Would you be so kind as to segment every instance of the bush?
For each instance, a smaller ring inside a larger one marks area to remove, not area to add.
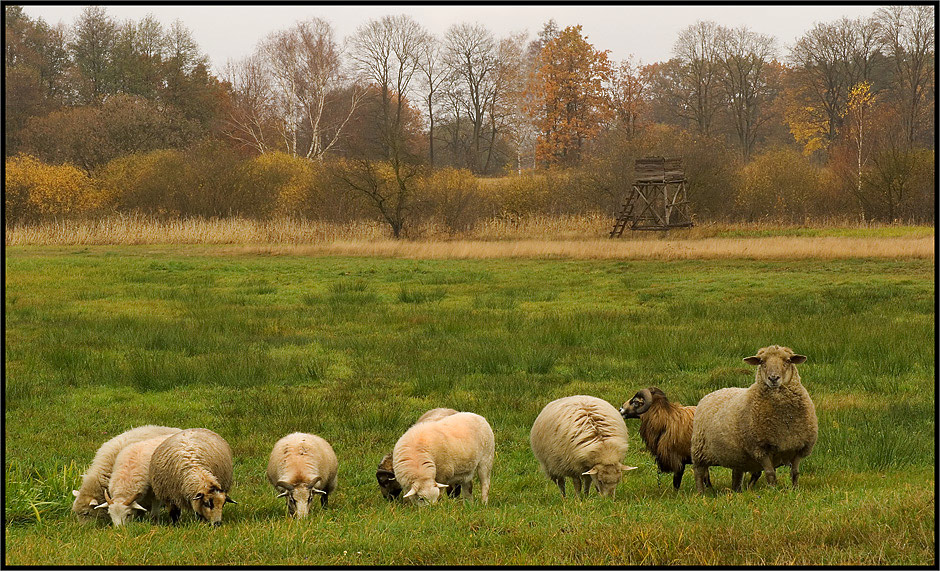
[[[467,169],[444,168],[430,173],[418,181],[417,194],[420,214],[442,225],[452,234],[470,229],[483,217],[493,215],[494,206],[486,200],[474,175]]]
[[[765,220],[776,222],[793,222],[802,223],[815,209],[814,201],[820,196],[820,171],[799,151],[786,148],[775,148],[755,156],[752,161],[742,167],[738,173],[735,198],[735,218],[748,221]]]
[[[5,218],[8,223],[54,217],[70,217],[83,215],[99,211],[108,205],[109,197],[81,170],[69,164],[57,165],[48,165],[29,155],[20,155],[5,160]]]

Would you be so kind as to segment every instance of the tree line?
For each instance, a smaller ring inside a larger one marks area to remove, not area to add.
[[[869,17],[818,23],[785,51],[771,36],[702,20],[680,32],[671,59],[661,62],[611,61],[609,53],[592,45],[580,26],[561,27],[549,20],[531,41],[525,32],[498,37],[481,24],[458,23],[436,37],[408,15],[387,16],[367,21],[347,38],[339,38],[329,21],[314,17],[268,35],[242,60],[229,62],[219,75],[212,74],[206,57],[180,20],[166,28],[153,17],[117,22],[101,7],[87,7],[72,25],[51,26],[11,5],[5,6],[5,149],[8,167],[17,159],[22,205],[7,203],[7,210],[28,218],[50,210],[31,205],[27,165],[76,168],[91,181],[116,180],[114,172],[159,165],[171,150],[184,163],[213,152],[240,165],[286,165],[307,173],[306,188],[336,187],[296,212],[283,212],[285,201],[272,198],[263,206],[248,177],[216,208],[200,209],[157,192],[145,201],[130,188],[97,189],[98,209],[136,209],[171,215],[240,215],[374,216],[387,221],[397,237],[424,204],[420,191],[432,178],[467,181],[475,177],[517,177],[494,185],[538,194],[545,177],[553,179],[559,199],[522,201],[613,213],[632,180],[633,158],[648,155],[682,156],[685,160],[694,212],[699,219],[804,221],[809,218],[934,221],[935,59],[934,7],[927,5],[886,6]],[[363,204],[347,208],[326,200]],[[193,187],[172,192],[197,194]]]

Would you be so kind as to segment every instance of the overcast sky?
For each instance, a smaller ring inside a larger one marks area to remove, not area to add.
[[[409,14],[435,34],[442,35],[451,24],[466,22],[483,24],[499,38],[513,32],[526,31],[532,40],[546,21],[553,17],[560,27],[582,24],[582,32],[597,49],[608,49],[613,60],[618,61],[631,56],[644,64],[667,60],[680,30],[700,20],[710,20],[728,27],[747,26],[754,31],[776,37],[778,42],[778,57],[785,57],[790,46],[817,22],[830,22],[845,16],[851,18],[871,16],[879,7],[872,5],[793,5],[779,6],[734,4],[730,5],[585,6],[539,5],[470,5],[414,6],[390,4],[374,5],[268,5],[208,6],[152,5],[106,5],[107,12],[117,20],[132,19],[136,21],[151,13],[167,27],[176,19],[180,19],[190,31],[202,50],[209,56],[215,72],[219,73],[229,59],[237,60],[250,54],[259,40],[270,32],[287,28],[297,21],[313,17],[325,18],[334,26],[339,39],[354,33],[357,27],[372,19],[388,14]],[[82,5],[25,6],[25,12],[32,17],[41,17],[52,25],[62,22],[70,26],[82,10]]]

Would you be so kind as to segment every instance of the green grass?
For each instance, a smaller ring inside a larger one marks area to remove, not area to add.
[[[598,262],[520,259],[463,261],[232,255],[213,256],[210,249],[139,247],[18,247],[6,249],[5,476],[6,565],[392,564],[935,565],[934,269],[932,260]],[[718,388],[750,384],[754,372],[740,360],[770,343],[786,344],[810,357],[800,371],[819,412],[820,436],[814,452],[803,464],[799,490],[766,488],[730,495],[730,471],[712,468],[717,494],[695,495],[690,470],[678,494],[657,471],[637,436],[637,421],[628,421],[632,444],[626,462],[641,468],[626,475],[615,500],[563,498],[539,471],[528,445],[528,429],[541,408],[555,397],[589,393],[618,405],[640,388],[654,384],[687,405]],[[114,434],[145,423],[211,428],[226,437],[236,456],[234,496],[239,505],[226,507],[223,527],[213,530],[187,516],[180,527],[140,522],[123,529],[80,525],[70,515],[71,493],[98,446]],[[447,500],[426,510],[383,501],[374,480],[375,466],[403,431],[425,410],[441,405],[487,416],[497,438],[497,459],[489,506]],[[332,443],[340,459],[340,484],[329,509],[303,521],[288,521],[263,472],[275,440],[296,429],[320,434]]]

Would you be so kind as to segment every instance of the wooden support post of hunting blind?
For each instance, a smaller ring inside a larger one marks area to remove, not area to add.
[[[666,231],[673,228],[692,227],[693,223],[687,209],[688,201],[685,175],[680,158],[647,157],[635,160],[635,178],[630,192],[625,199],[610,234],[611,238],[621,236],[628,224],[631,230],[655,230]]]

